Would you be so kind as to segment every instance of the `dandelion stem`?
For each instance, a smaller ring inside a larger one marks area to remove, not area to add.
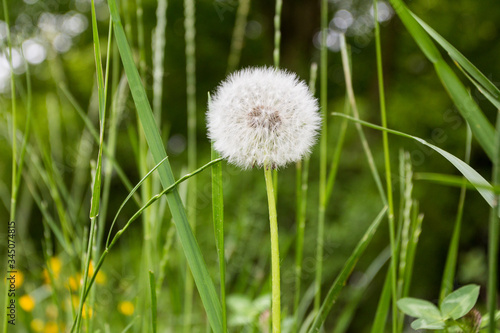
[[[280,274],[279,251],[279,243],[277,219],[276,204],[273,185],[272,174],[272,170],[266,162],[264,169],[268,201],[270,225],[271,249],[272,273],[272,332],[277,333],[281,332],[281,328],[280,285]]]

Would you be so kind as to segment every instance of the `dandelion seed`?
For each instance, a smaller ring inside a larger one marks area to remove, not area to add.
[[[282,70],[264,67],[243,69],[230,75],[218,88],[212,99],[207,111],[208,136],[214,143],[214,148],[231,163],[246,169],[256,166],[262,167],[266,164],[274,168],[281,167],[289,163],[298,161],[305,155],[309,153],[315,142],[321,122],[321,118],[318,111],[318,104],[305,83],[299,80],[295,74]]]

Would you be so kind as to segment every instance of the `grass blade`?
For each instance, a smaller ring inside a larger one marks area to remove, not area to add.
[[[453,288],[455,276],[455,272],[458,254],[463,211],[464,207],[466,191],[466,181],[463,177],[460,194],[457,214],[451,239],[442,279],[440,295],[440,304],[446,296],[453,291]],[[468,127],[467,134],[466,145],[465,162],[469,163],[470,159],[471,145],[471,132]]]
[[[476,171],[467,164],[455,156],[438,147],[431,144],[420,138],[401,132],[389,129],[338,113],[332,113],[336,116],[344,117],[352,121],[357,122],[365,126],[397,135],[412,139],[422,144],[427,146],[437,152],[455,166],[455,168],[463,174],[472,184],[477,185],[476,189],[492,208],[494,205],[494,196],[493,187]]]
[[[150,291],[151,299],[151,305],[152,325],[152,329],[153,333],[157,333],[157,305],[156,288],[154,272],[150,271],[149,272]]]
[[[462,116],[470,126],[475,137],[491,160],[495,157],[494,149],[494,129],[476,103],[468,93],[464,86],[453,71],[446,63],[425,30],[411,14],[402,0],[390,0],[390,2],[400,18],[412,36],[426,56],[434,65],[436,72],[445,88]]]
[[[187,220],[187,216],[177,189],[167,194],[167,199],[187,261],[190,267],[212,329],[216,332],[222,331],[222,309],[212,280],[209,274],[199,247]],[[149,102],[138,72],[121,23],[115,0],[110,0],[108,3],[114,26],[116,40],[137,110],[153,159],[157,163],[167,156],[158,128],[155,122]],[[167,160],[159,169],[160,179],[165,189],[175,182],[170,164]]]
[[[226,267],[225,266],[225,254],[224,231],[224,214],[223,195],[222,172],[222,165],[219,163],[212,165],[212,202],[213,218],[217,250],[219,262],[220,284],[220,293],[222,309],[223,332],[227,332],[226,305],[225,276]],[[219,154],[212,147],[211,156],[213,160],[220,158]]]
[[[475,66],[461,53],[452,45],[447,41],[432,28],[428,25],[420,18],[415,14],[410,11],[410,13],[432,38],[446,50],[452,59],[456,61],[474,80],[471,79],[472,82],[476,81],[497,100],[500,98],[500,90]]]
[[[319,332],[328,314],[336,300],[340,292],[345,285],[347,280],[360,257],[370,242],[387,211],[387,206],[384,206],[378,215],[369,227],[351,255],[345,264],[342,270],[328,292],[324,301],[313,323],[308,332],[310,333]]]

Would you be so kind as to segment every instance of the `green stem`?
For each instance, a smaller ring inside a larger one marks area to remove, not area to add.
[[[277,333],[281,332],[281,327],[280,284],[280,274],[279,251],[279,243],[278,230],[276,206],[272,176],[272,171],[266,162],[264,169],[266,185],[268,201],[270,225],[271,249],[272,273],[272,332]]]
[[[315,289],[316,291],[314,303],[314,309],[316,313],[320,309],[322,269],[323,259],[324,227],[326,200],[327,170],[327,109],[328,105],[327,94],[327,60],[328,52],[326,44],[327,31],[328,27],[328,0],[322,0],[321,5],[321,49],[320,66],[321,70],[320,75],[320,101],[322,117],[322,127],[320,139],[320,164],[319,187],[318,227],[317,232],[316,270],[315,279]]]
[[[227,73],[231,73],[233,71],[237,68],[240,61],[241,53],[243,46],[245,38],[245,31],[247,20],[248,15],[250,7],[250,0],[240,0],[239,3],[236,15],[236,19],[233,32],[232,37],[229,56],[228,61]]]
[[[392,255],[391,258],[391,266],[392,282],[391,286],[392,290],[392,318],[393,332],[397,332],[397,309],[396,270],[396,262],[397,256],[395,240],[394,211],[393,195],[391,175],[390,155],[388,137],[388,133],[384,131],[383,133],[383,139],[384,157],[386,177],[387,196],[388,208],[388,219],[391,250]],[[387,128],[387,122],[385,100],[382,59],[380,31],[378,20],[378,15],[377,0],[373,1],[376,50],[377,68],[380,104],[381,120],[383,128]]]
[[[497,304],[497,282],[499,235],[499,209],[498,203],[500,199],[499,195],[495,196],[494,204],[490,211],[489,228],[488,267],[488,289],[487,308],[490,320],[490,324],[488,328],[488,333],[495,333],[496,329],[495,316]],[[497,113],[495,152],[493,167],[493,186],[498,185],[500,181],[500,109]]]

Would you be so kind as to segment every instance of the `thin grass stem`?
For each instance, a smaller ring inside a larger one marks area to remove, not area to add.
[[[240,61],[242,48],[244,43],[245,31],[250,5],[251,0],[239,0],[235,23],[233,31],[230,49],[228,60],[227,73],[230,73],[235,70],[238,66]]]
[[[314,302],[314,311],[318,312],[320,308],[323,258],[324,234],[324,228],[326,205],[327,166],[327,150],[328,106],[327,85],[328,57],[327,42],[328,20],[328,0],[321,0],[321,35],[320,68],[320,102],[322,118],[322,126],[320,138],[320,159],[319,188],[318,222],[317,231],[316,267],[315,276],[315,288],[316,292]]]

